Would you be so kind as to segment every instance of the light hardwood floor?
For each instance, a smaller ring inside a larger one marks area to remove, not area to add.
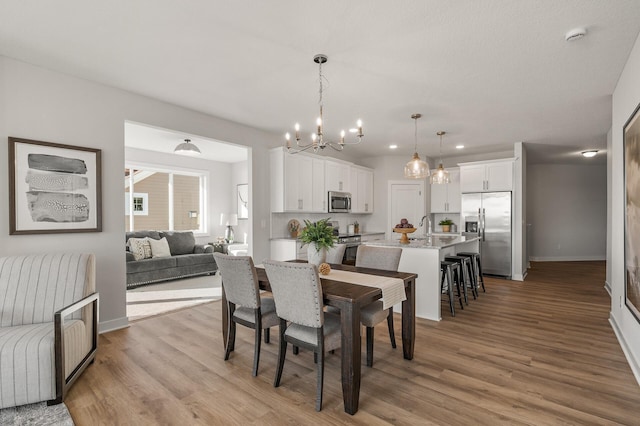
[[[314,412],[316,375],[312,355],[302,351],[298,357],[288,354],[280,388],[272,387],[277,355],[277,333],[274,329],[272,343],[263,346],[258,377],[252,378],[253,332],[239,325],[235,352],[224,362],[219,301],[135,322],[130,328],[102,335],[96,361],[71,389],[66,402],[76,425],[120,424],[125,425],[165,424],[170,425],[334,424],[477,425],[640,424],[640,391],[608,321],[610,299],[604,288],[604,262],[534,263],[525,283],[487,278],[487,291],[452,318],[443,302],[443,322],[418,321],[414,361],[403,360],[401,348],[391,349],[386,328],[377,326],[373,369],[363,366],[359,413],[351,417],[343,411],[340,381],[340,354],[327,355],[323,411]],[[400,336],[400,316],[396,316],[396,336]]]

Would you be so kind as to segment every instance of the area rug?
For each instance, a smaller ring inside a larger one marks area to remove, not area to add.
[[[74,423],[66,406],[64,403],[48,406],[46,402],[30,404],[17,407],[7,408],[0,410],[0,425],[7,426],[55,426],[73,426]]]

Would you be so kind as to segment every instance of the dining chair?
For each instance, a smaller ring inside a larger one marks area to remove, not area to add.
[[[339,348],[341,344],[341,329],[339,316],[323,312],[323,294],[317,267],[312,264],[304,264],[266,260],[264,264],[275,302],[277,315],[280,319],[279,326],[279,333],[280,341],[278,362],[274,382],[274,387],[279,387],[281,380],[286,353],[287,343],[313,351],[315,360],[317,364],[317,382],[316,411],[320,411],[322,407],[323,384],[325,352]]]
[[[342,264],[342,263],[346,248],[346,244],[334,244],[334,246],[328,249],[326,255],[326,262],[332,264]]]
[[[387,309],[383,309],[383,301],[377,300],[361,309],[361,322],[366,328],[366,345],[367,349],[366,360],[366,365],[371,367],[373,363],[374,327],[386,318],[392,347],[396,348],[392,308]],[[357,252],[355,266],[376,269],[391,271],[397,271],[402,252],[402,248],[394,247],[377,247],[365,245],[360,245]]]
[[[276,326],[279,321],[275,311],[275,303],[272,297],[260,297],[257,274],[251,256],[232,256],[219,253],[213,254],[222,277],[222,284],[228,304],[227,340],[226,344],[225,361],[229,359],[230,353],[235,350],[236,323],[255,330],[255,341],[253,371],[252,375],[257,377],[260,353],[262,328],[265,330],[264,339],[267,344],[270,339],[270,327]]]

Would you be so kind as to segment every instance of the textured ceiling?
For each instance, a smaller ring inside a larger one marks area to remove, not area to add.
[[[271,1],[239,1],[199,0],[176,2],[154,0],[91,2],[80,0],[43,1],[23,0],[0,2],[0,54],[281,134],[291,130],[297,120],[305,132],[312,132],[318,111],[318,69],[311,59],[318,53],[326,53],[325,134],[337,136],[341,129],[352,127],[358,117],[364,121],[365,140],[360,146],[348,148],[361,155],[386,155],[391,142],[400,145],[395,154],[410,156],[414,142],[413,112],[423,113],[418,132],[420,154],[438,157],[437,130],[445,130],[443,156],[456,155],[455,144],[465,144],[464,154],[509,150],[516,141],[534,145],[531,156],[536,162],[591,148],[606,149],[606,134],[611,124],[611,95],[640,29],[640,0],[545,0],[527,1],[501,0],[461,0],[453,2],[439,0]],[[566,31],[580,26],[588,28],[588,36],[570,44],[563,39]]]

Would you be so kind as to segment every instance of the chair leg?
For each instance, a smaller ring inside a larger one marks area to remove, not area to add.
[[[292,351],[294,355],[298,355],[299,353],[299,347],[295,345],[293,345],[292,350]]]
[[[475,297],[479,296],[479,292],[478,290],[479,288],[475,268],[473,265],[473,258],[469,258],[469,261],[467,265],[467,269],[470,276],[470,282],[472,286],[472,291],[474,291]]]
[[[228,360],[231,352],[234,350],[236,329],[236,325],[233,319],[233,315],[232,314],[235,309],[235,305],[229,302],[229,307],[228,312],[230,313],[229,318],[227,324],[227,335],[226,348],[224,360]]]
[[[324,365],[325,358],[324,343],[324,333],[322,327],[318,329],[318,340],[319,344],[316,352],[314,352],[314,358],[317,356],[319,359],[317,363],[317,386],[316,407],[316,411],[321,411],[322,406],[323,392]]]
[[[252,376],[257,377],[259,361],[261,344],[262,336],[261,337],[262,332],[261,313],[259,308],[255,310],[256,315],[255,316],[255,339],[254,358],[254,362]]]
[[[396,348],[395,333],[394,329],[393,308],[389,308],[389,312],[387,318],[388,327],[391,344],[394,349]]]
[[[279,387],[281,379],[283,368],[284,363],[286,355],[287,343],[285,340],[285,333],[287,325],[286,326],[286,321],[281,319],[279,326],[279,347],[278,362],[274,382],[274,387]]]
[[[372,327],[366,327],[366,346],[367,350],[366,357],[366,366],[371,367],[373,362],[373,350],[374,332],[374,328]]]
[[[482,270],[481,263],[479,255],[478,254],[476,261],[476,263],[478,271],[478,277],[480,281],[483,291],[484,292],[486,292],[484,280]]]
[[[264,342],[267,344],[271,343],[270,342],[270,328],[265,328],[264,331]]]
[[[448,293],[450,309],[452,316],[456,317],[455,316],[455,308],[453,290],[453,279],[452,274],[450,266],[446,271],[447,280],[448,284],[448,290],[447,288]]]
[[[454,269],[453,274],[453,280],[455,281],[457,293],[457,297],[459,301],[461,310],[464,310],[463,298],[460,283],[460,278],[457,269]],[[466,297],[466,292],[465,295]]]

